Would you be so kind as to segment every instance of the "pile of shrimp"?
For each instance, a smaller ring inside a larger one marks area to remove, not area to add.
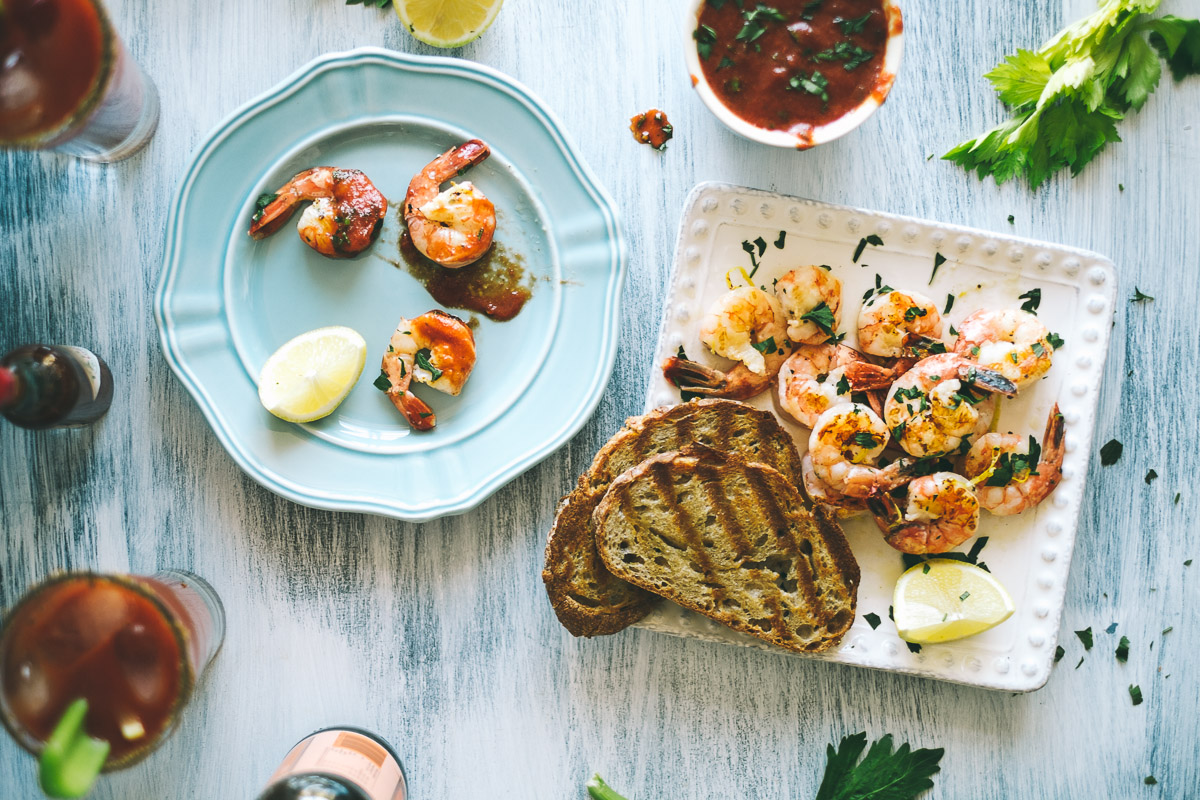
[[[830,508],[843,517],[869,512],[889,545],[906,553],[943,553],[976,536],[981,510],[1000,516],[1018,514],[1039,505],[1061,481],[1064,452],[1064,418],[1054,404],[1041,439],[993,431],[998,399],[1014,397],[1045,375],[1053,359],[1052,335],[1033,313],[1018,309],[980,309],[967,316],[946,342],[939,307],[920,293],[877,284],[864,298],[856,320],[857,349],[841,342],[841,282],[826,265],[793,269],[774,282],[772,291],[751,285],[732,288],[715,299],[700,325],[700,340],[712,354],[735,363],[723,369],[690,360],[682,353],[663,362],[664,376],[685,393],[748,400],[774,387],[779,409],[811,432],[803,462],[803,487],[811,501]]]

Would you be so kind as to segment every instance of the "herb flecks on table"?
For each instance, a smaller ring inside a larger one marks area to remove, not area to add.
[[[892,735],[888,734],[872,744],[860,763],[859,758],[867,748],[867,737],[865,732],[843,737],[837,748],[827,745],[827,765],[815,800],[866,800],[870,798],[887,798],[891,800],[909,800],[934,786],[931,776],[940,771],[939,762],[945,751],[941,748],[912,750],[907,742],[893,752]]]
[[[1176,81],[1200,73],[1200,21],[1167,16],[1153,19],[1148,15],[1159,7],[1159,0],[1102,0],[1098,11],[1061,31],[1035,51],[1020,49],[985,75],[1014,117],[949,151],[942,157],[976,173],[981,179],[991,174],[998,184],[1023,176],[1035,190],[1058,170],[1069,169],[1076,176],[1108,143],[1120,141],[1115,123],[1142,107],[1158,85],[1164,60]]]

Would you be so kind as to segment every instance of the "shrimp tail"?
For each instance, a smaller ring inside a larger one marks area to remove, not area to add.
[[[853,391],[887,390],[896,379],[900,373],[891,367],[886,367],[862,361],[854,361],[843,366],[844,374]]]
[[[695,394],[712,395],[720,395],[726,388],[728,382],[725,373],[690,360],[677,357],[671,357],[663,362],[663,374],[672,384],[681,389]]]
[[[407,389],[393,389],[388,390],[387,395],[393,404],[407,420],[413,429],[422,431],[431,430],[436,426],[436,416],[430,407]]]
[[[975,387],[1010,398],[1015,396],[1017,392],[1016,384],[998,372],[993,370],[967,363],[963,365],[959,372],[959,378],[965,382]]]

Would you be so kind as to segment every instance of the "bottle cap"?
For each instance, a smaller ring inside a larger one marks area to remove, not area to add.
[[[15,396],[17,392],[16,381],[15,375],[11,369],[4,367],[0,367],[0,406],[8,404]]]

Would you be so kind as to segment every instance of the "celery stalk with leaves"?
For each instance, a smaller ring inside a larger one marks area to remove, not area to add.
[[[949,151],[942,157],[978,174],[981,179],[991,174],[998,184],[1023,175],[1035,189],[1056,172],[1068,167],[1074,176],[1110,142],[1121,141],[1115,124],[1129,113],[1140,109],[1159,83],[1164,60],[1176,81],[1200,73],[1200,21],[1169,16],[1151,17],[1161,0],[1101,0],[1099,10],[1059,32],[1036,51],[1018,50],[985,76],[1014,114],[1013,118]]]

